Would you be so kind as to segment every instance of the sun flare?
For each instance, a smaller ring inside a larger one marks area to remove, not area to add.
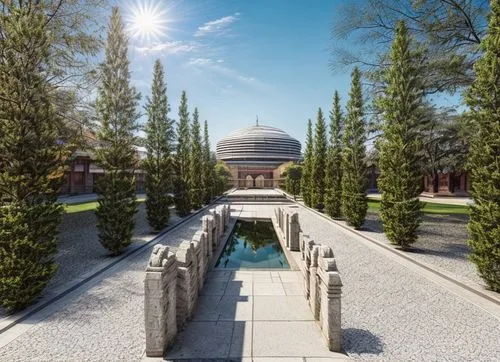
[[[130,9],[130,16],[128,17],[129,29],[131,36],[138,39],[142,42],[151,42],[165,35],[167,21],[166,16],[166,12],[160,8],[158,4],[156,5],[145,2],[137,3],[137,4]]]

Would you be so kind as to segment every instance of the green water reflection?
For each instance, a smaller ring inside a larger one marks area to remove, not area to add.
[[[252,221],[238,220],[228,241],[216,265],[219,268],[272,268],[289,269],[289,265],[279,242],[278,238],[270,221]]]

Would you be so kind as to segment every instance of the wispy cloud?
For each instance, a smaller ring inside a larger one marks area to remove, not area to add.
[[[210,66],[215,64],[213,60],[209,58],[190,58],[187,63],[188,66]]]
[[[140,52],[149,54],[150,53],[180,54],[187,53],[191,53],[199,50],[200,45],[194,42],[170,41],[154,44],[150,46],[140,47],[136,47],[135,49]]]
[[[211,21],[207,22],[198,28],[194,35],[196,37],[200,37],[208,35],[222,35],[226,33],[230,25],[238,20],[240,13],[236,12],[238,13],[232,14],[234,15],[227,16]]]
[[[248,84],[255,83],[257,80],[253,77],[248,77],[240,75],[239,76],[238,74],[237,79],[245,83],[250,83]]]
[[[190,58],[186,64],[186,66],[195,68],[199,70],[208,70],[213,71],[232,80],[238,81],[242,83],[259,87],[263,87],[266,85],[254,77],[251,77],[240,74],[239,72],[225,65],[224,60],[220,59],[215,60],[211,58],[203,58]]]

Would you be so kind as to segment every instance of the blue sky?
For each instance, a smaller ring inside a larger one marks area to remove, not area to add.
[[[161,35],[151,38],[131,37],[129,48],[133,83],[143,95],[143,102],[150,91],[153,63],[158,57],[165,66],[169,101],[172,110],[170,116],[176,119],[181,91],[186,89],[191,113],[198,106],[201,120],[208,120],[212,145],[214,149],[217,141],[232,131],[253,125],[258,114],[260,124],[281,128],[304,144],[307,118],[314,120],[319,106],[327,114],[331,106],[333,91],[338,90],[345,105],[351,79],[348,70],[333,72],[330,68],[331,48],[340,44],[331,38],[331,24],[336,15],[336,9],[342,1],[332,0],[316,1],[282,0],[263,0],[241,1],[217,0],[199,1],[195,0],[173,1],[130,0],[119,2],[126,20],[130,21],[138,4],[146,3],[161,10],[165,28]]]

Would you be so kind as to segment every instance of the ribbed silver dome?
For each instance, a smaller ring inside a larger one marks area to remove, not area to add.
[[[281,130],[277,128],[267,126],[257,125],[245,129],[237,130],[219,141],[216,148],[217,158],[226,161],[272,161],[283,162],[300,159],[301,155],[301,146],[300,142]]]

